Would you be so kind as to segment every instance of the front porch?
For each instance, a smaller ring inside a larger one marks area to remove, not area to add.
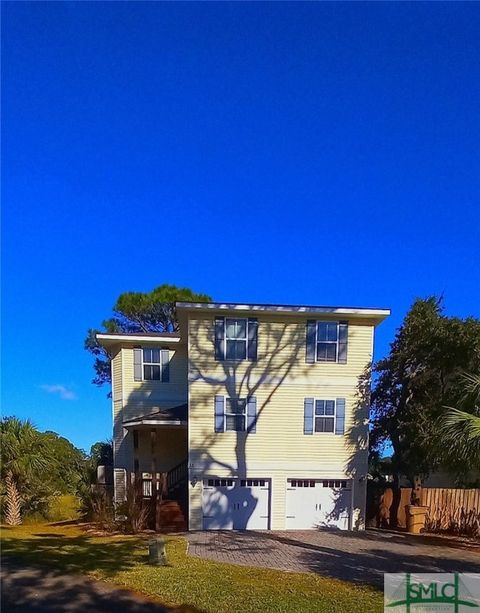
[[[150,509],[148,523],[150,528],[160,532],[170,532],[185,531],[188,527],[188,447],[187,406],[183,405],[172,409],[157,410],[152,413],[124,421],[123,426],[132,438],[133,456],[133,471],[127,471],[127,498],[129,490],[135,492],[135,496],[141,498],[143,506]]]

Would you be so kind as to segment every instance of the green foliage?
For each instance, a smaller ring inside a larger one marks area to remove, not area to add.
[[[48,450],[49,462],[48,481],[53,491],[60,494],[75,494],[77,490],[85,470],[86,456],[84,452],[76,447],[67,439],[51,431],[47,431],[39,434]]]
[[[113,317],[102,322],[103,330],[89,329],[85,342],[85,347],[95,358],[94,364],[95,376],[92,382],[97,385],[111,383],[110,357],[103,347],[99,345],[95,337],[98,332],[125,333],[171,332],[178,329],[178,324],[175,303],[180,301],[205,302],[211,302],[211,298],[207,294],[196,293],[188,288],[179,288],[173,285],[164,284],[149,292],[127,292],[120,295],[113,308]]]
[[[464,374],[465,391],[458,408],[447,407],[447,412],[440,420],[440,435],[444,442],[444,448],[447,456],[460,463],[469,465],[474,469],[480,469],[480,375]]]
[[[47,513],[47,519],[52,522],[56,522],[70,520],[74,520],[79,518],[80,504],[79,498],[74,495],[68,494],[64,495],[54,496],[50,498]]]
[[[29,420],[22,421],[14,417],[3,417],[0,423],[1,474],[2,478],[2,485],[5,489],[2,493],[3,503],[2,512],[8,523],[18,523],[21,519],[21,515],[30,510],[33,504],[41,505],[44,501],[46,496],[46,489],[37,487],[45,480],[49,463],[51,459],[48,448],[37,430]]]
[[[109,530],[113,529],[114,523],[114,514],[112,497],[113,493],[113,487],[103,488],[95,485],[97,478],[97,469],[99,465],[108,466],[113,466],[113,444],[111,440],[98,442],[92,445],[88,459],[85,466],[85,472],[77,490],[77,494],[80,501],[80,515],[85,519],[89,521],[93,521],[105,530]]]
[[[476,372],[480,371],[480,321],[473,318],[464,319],[444,316],[441,298],[416,299],[398,331],[387,356],[376,364],[374,370],[375,376],[372,394],[372,428],[370,442],[373,454],[378,454],[388,442],[393,446],[392,471],[395,476],[404,475],[413,483],[415,475],[426,475],[445,463],[468,472],[469,466],[461,466],[445,448],[437,425],[440,417],[445,411],[445,405],[455,406],[464,393],[464,382],[461,375],[465,371]]]
[[[92,447],[92,458],[87,457],[83,451],[75,447],[71,442],[51,431],[39,432],[29,420],[23,421],[13,417],[4,417],[0,423],[1,469],[2,481],[0,491],[3,517],[7,517],[9,509],[18,506],[15,501],[19,498],[22,517],[27,517],[29,521],[47,519],[55,520],[72,519],[78,516],[79,500],[77,496],[82,490],[89,489],[95,478],[97,463],[111,456],[111,446],[107,443],[98,443]]]
[[[3,417],[0,424],[1,470],[2,478],[9,474],[20,484],[42,473],[47,469],[49,459],[49,451],[35,426],[28,420],[23,421],[15,417]]]
[[[92,465],[95,469],[100,465],[109,466],[113,466],[113,444],[111,440],[109,441],[104,441],[95,443],[91,448],[90,453],[90,461]]]

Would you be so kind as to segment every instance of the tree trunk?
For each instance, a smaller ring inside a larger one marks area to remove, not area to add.
[[[392,504],[390,508],[390,516],[389,525],[391,529],[396,529],[398,526],[398,512],[401,500],[400,477],[398,473],[394,473],[392,486],[393,498]]]
[[[6,483],[5,520],[8,525],[16,526],[21,524],[21,501],[17,486],[11,472],[6,477]]]

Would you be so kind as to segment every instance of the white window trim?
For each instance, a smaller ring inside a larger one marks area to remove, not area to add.
[[[315,361],[320,363],[333,364],[338,363],[339,353],[339,321],[323,320],[315,320]],[[337,332],[337,341],[328,341],[318,340],[318,324],[320,323],[336,324]],[[324,360],[318,360],[318,344],[319,342],[323,343],[334,344],[336,345],[336,356],[334,361]]]
[[[337,419],[337,404],[336,399],[332,398],[314,398],[313,427],[313,435],[335,435]],[[334,415],[316,415],[316,401],[322,401],[324,402],[333,401],[334,405]],[[333,418],[333,431],[329,432],[325,431],[316,431],[316,417],[323,418]]]
[[[141,347],[141,361],[142,377],[142,381],[151,382],[153,381],[159,383],[165,382],[163,380],[163,369],[162,352],[162,348],[148,347]],[[160,379],[145,379],[145,373],[144,366],[160,366]],[[144,349],[150,350],[154,349],[158,349],[159,353],[159,362],[144,362]]]
[[[247,427],[248,425],[247,420],[248,406],[247,408],[248,402],[248,397],[231,397],[227,396],[224,400],[224,432],[247,432]],[[244,420],[244,430],[233,430],[227,429],[227,415],[231,417],[238,417],[241,413],[231,413],[227,411],[228,400],[245,401],[245,409],[243,414]]]
[[[224,328],[223,349],[224,361],[233,362],[238,362],[248,360],[249,341],[248,338],[248,318],[236,317],[224,317]],[[245,321],[245,347],[246,349],[245,354],[245,358],[237,359],[231,359],[227,358],[227,340],[234,341],[243,341],[244,339],[231,338],[227,338],[227,320],[240,321]]]

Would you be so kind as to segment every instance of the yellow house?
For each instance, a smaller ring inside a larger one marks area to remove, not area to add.
[[[162,487],[165,510],[177,509],[167,528],[212,529],[313,529],[317,528],[356,529],[364,528],[368,446],[369,366],[372,359],[375,327],[391,313],[385,309],[249,304],[177,303],[179,331],[166,334],[97,334],[98,339],[112,355],[112,392],[114,447],[115,500],[118,504],[125,500],[127,484],[132,479],[141,484],[143,498],[151,498]]]

